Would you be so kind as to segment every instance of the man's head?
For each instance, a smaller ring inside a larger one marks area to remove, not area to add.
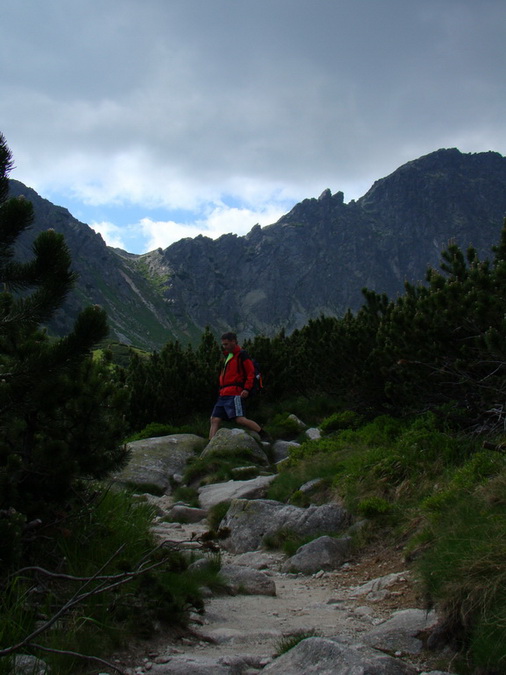
[[[224,353],[231,353],[234,349],[237,344],[237,335],[232,332],[225,332],[221,337],[221,342]]]

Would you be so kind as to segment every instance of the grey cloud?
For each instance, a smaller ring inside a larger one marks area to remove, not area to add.
[[[506,19],[506,4],[501,0],[427,0],[422,4],[401,0],[147,0],[85,0],[62,4],[60,0],[26,3],[8,0],[3,8],[0,36],[0,112],[8,142],[41,174],[51,161],[54,173],[64,157],[97,157],[97,171],[106,171],[107,162],[135,152],[145,160],[142,169],[156,180],[157,172],[190,183],[229,187],[237,176],[266,183],[338,189],[345,183],[377,178],[413,157],[467,138],[469,146],[462,149],[505,151],[506,139],[502,116],[505,106],[503,29]],[[496,147],[472,147],[479,139],[489,139]]]

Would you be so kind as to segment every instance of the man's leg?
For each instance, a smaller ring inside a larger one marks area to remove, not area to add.
[[[255,422],[243,416],[240,416],[235,418],[235,422],[249,429],[258,433],[261,431],[261,427]]]
[[[209,439],[212,439],[220,427],[222,422],[221,418],[217,417],[211,417],[210,430],[209,435]]]

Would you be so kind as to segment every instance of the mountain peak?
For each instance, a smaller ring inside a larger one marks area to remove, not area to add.
[[[167,340],[196,341],[207,325],[218,335],[226,330],[238,331],[242,339],[260,334],[272,336],[283,329],[287,334],[319,316],[340,316],[363,305],[362,287],[394,297],[403,292],[405,282],[422,283],[428,266],[439,268],[441,252],[452,239],[464,250],[472,244],[481,257],[490,257],[492,247],[498,242],[506,209],[506,158],[495,152],[465,154],[452,147],[435,151],[401,166],[390,175],[376,181],[364,197],[345,205],[343,193],[325,189],[318,198],[305,198],[274,224],[261,228],[257,223],[246,236],[225,235],[215,240],[202,236],[180,240],[166,249],[138,256],[107,247],[99,235],[72,217],[67,210],[51,204],[20,183],[11,181],[11,194],[24,194],[34,205],[35,219],[30,237],[49,226],[64,234],[79,278],[76,288],[52,329],[62,334],[82,305],[99,304],[106,309],[114,338],[149,349],[159,349]]]

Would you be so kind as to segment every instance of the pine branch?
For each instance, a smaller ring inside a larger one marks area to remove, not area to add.
[[[101,573],[123,549],[123,544],[101,567],[93,576],[82,578],[56,574],[39,567],[29,568],[24,568],[16,574],[29,570],[35,570],[43,573],[53,578],[59,578],[70,579],[84,582],[80,588],[73,595],[53,616],[31,633],[16,644],[0,650],[0,657],[11,654],[32,643],[32,640],[49,629],[53,625],[72,608],[90,597],[109,591],[163,565],[167,561],[161,560],[145,567],[143,566],[148,556],[161,547],[157,547],[142,559],[137,569],[131,572],[127,572],[117,575],[102,575]],[[94,581],[101,582],[98,586],[90,590],[84,591]]]
[[[506,454],[506,444],[494,444],[490,442],[486,441],[484,442],[483,443],[483,448],[498,452],[504,454]]]
[[[107,661],[98,657],[84,654],[70,650],[66,650],[47,647],[36,643],[28,643],[26,646],[30,648],[52,653],[69,656],[73,656],[79,658],[96,662],[106,666],[114,670],[121,675],[126,675],[126,672],[122,669]]]

